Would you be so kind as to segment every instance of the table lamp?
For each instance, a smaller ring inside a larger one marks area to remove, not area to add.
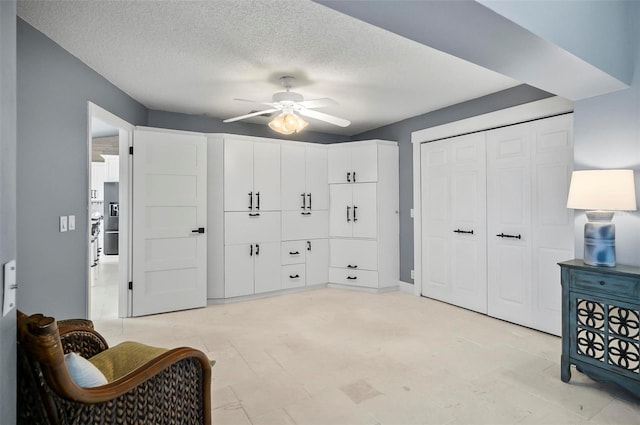
[[[587,222],[584,228],[584,263],[588,265],[611,267],[615,266],[615,225],[611,222],[615,211],[633,211],[637,209],[636,203],[634,177],[633,170],[586,170],[582,171],[574,171],[572,175],[567,204],[567,208],[586,210]]]

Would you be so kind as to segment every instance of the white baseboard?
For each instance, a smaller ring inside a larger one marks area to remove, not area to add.
[[[402,281],[398,281],[398,289],[402,292],[409,293],[407,294],[415,295],[415,288],[414,284],[409,283]]]

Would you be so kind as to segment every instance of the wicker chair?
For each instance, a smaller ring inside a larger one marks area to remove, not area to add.
[[[27,316],[18,311],[18,424],[41,425],[66,424],[83,425],[119,424],[172,425],[211,424],[210,397],[211,369],[208,358],[200,351],[190,348],[178,348],[169,350],[128,374],[105,385],[91,388],[81,388],[71,380],[64,361],[64,353],[74,352],[88,358],[107,349],[108,345],[104,338],[94,330],[92,321],[77,319],[57,322],[52,318],[39,314]]]

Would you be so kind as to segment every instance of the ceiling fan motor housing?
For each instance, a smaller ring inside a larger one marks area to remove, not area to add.
[[[276,92],[272,97],[273,104],[279,102],[285,103],[289,103],[302,102],[304,98],[301,94],[293,92]]]

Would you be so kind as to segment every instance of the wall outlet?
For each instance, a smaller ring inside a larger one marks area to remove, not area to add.
[[[67,232],[68,228],[68,217],[66,216],[60,216],[59,219],[59,231],[62,232]]]
[[[411,279],[415,279],[415,271],[412,269],[410,272],[410,277]]]
[[[414,210],[412,207],[410,210],[410,218],[414,218]]]
[[[75,230],[75,224],[76,226],[75,219],[75,215],[69,215],[68,218],[68,230],[71,231]]]

